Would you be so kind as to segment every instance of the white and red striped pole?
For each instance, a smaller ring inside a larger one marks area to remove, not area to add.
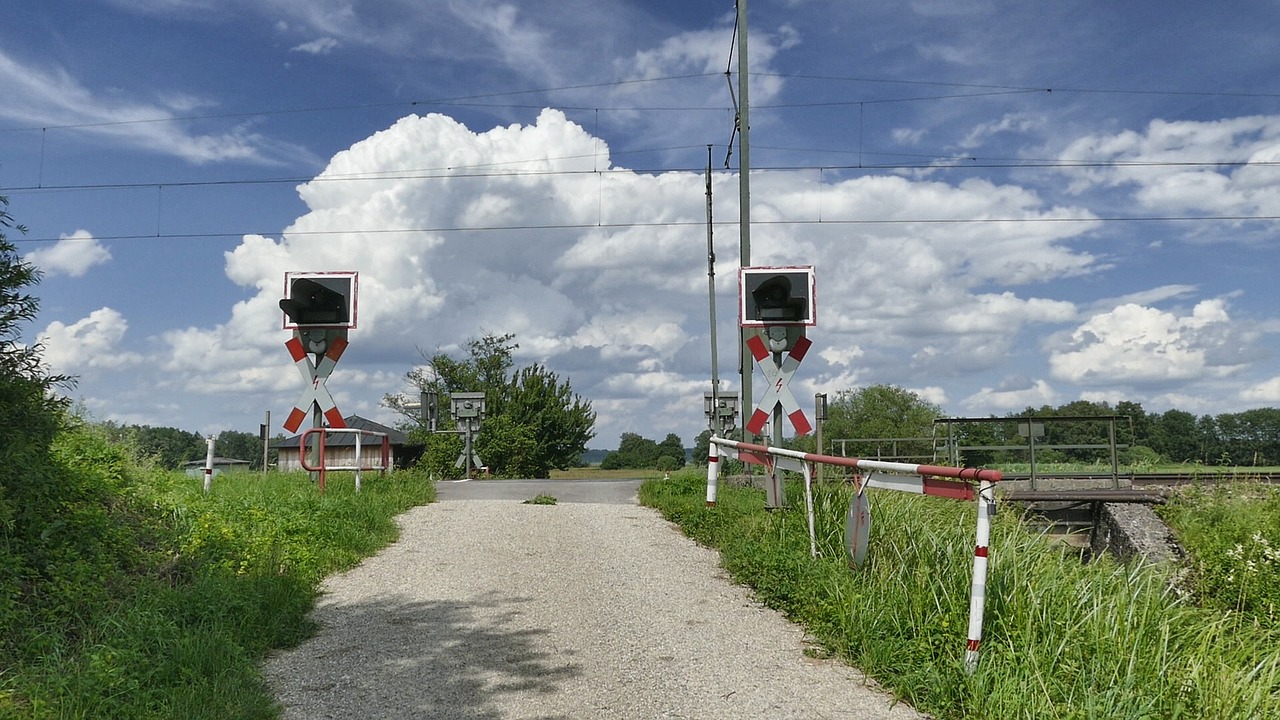
[[[975,548],[971,593],[968,636],[964,663],[967,672],[971,674],[976,671],[979,659],[979,647],[982,640],[989,552],[990,528],[990,518],[995,506],[994,483],[983,479],[979,492]]]
[[[206,494],[211,491],[215,450],[215,444],[216,436],[211,435],[206,439],[207,447],[206,461],[204,471],[204,477],[203,490]]]
[[[709,445],[707,480],[706,501],[706,507],[714,507],[717,501],[718,483],[718,479],[720,468],[720,452],[717,445],[713,443]]]

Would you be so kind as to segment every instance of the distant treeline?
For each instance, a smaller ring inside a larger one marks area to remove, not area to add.
[[[636,433],[625,432],[621,436],[618,450],[609,452],[601,460],[600,467],[607,470],[616,469],[654,469],[667,471],[681,468],[686,464],[687,454],[680,437],[670,432],[663,441],[659,442],[645,438]]]
[[[143,425],[121,425],[108,421],[98,425],[110,441],[124,445],[139,459],[149,459],[162,468],[175,469],[192,460],[203,460],[207,454],[206,438],[199,434],[170,427],[155,427]],[[260,435],[235,431],[224,431],[217,435],[215,446],[215,456],[248,461],[252,470],[262,470],[263,446]],[[274,449],[269,454],[269,462],[274,462],[276,453]],[[278,435],[277,440],[284,438]]]
[[[1280,465],[1280,408],[1261,408],[1235,413],[1196,416],[1189,412],[1174,409],[1159,413],[1147,413],[1139,403],[1123,401],[1113,406],[1105,402],[1074,401],[1057,407],[1045,406],[1008,414],[1009,422],[958,424],[953,425],[955,443],[960,446],[1027,445],[1027,441],[1014,418],[1048,418],[1106,416],[1121,416],[1115,422],[1116,443],[1120,445],[1119,458],[1123,464],[1192,463],[1214,466],[1263,466]],[[1048,446],[1105,445],[1109,444],[1110,422],[1103,420],[1049,421],[1043,423],[1043,436],[1035,437],[1037,462],[1110,462],[1110,450],[1101,448],[1073,448],[1049,449]],[[963,463],[972,465],[1008,462],[1027,462],[1027,450],[975,450],[963,451]],[[946,426],[939,424],[936,431],[939,438],[946,437]]]

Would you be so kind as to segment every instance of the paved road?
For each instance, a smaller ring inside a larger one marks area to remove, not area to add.
[[[350,572],[328,579],[314,615],[322,628],[315,638],[266,662],[265,673],[289,718],[432,718],[467,720],[614,718],[782,719],[857,718],[903,720],[921,717],[865,683],[857,672],[841,664],[807,658],[802,632],[728,580],[715,553],[690,541],[654,511],[634,504],[636,482],[474,481],[439,485],[441,501],[401,515],[402,539]],[[559,498],[557,506],[527,505],[520,502],[543,492]]]

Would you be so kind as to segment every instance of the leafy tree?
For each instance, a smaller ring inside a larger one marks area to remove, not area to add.
[[[1141,445],[1150,446],[1154,432],[1155,418],[1144,410],[1140,403],[1129,401],[1121,401],[1116,404],[1115,414],[1128,417],[1128,428],[1118,430],[1118,436],[1121,442],[1128,442],[1133,445]]]
[[[557,375],[540,365],[535,364],[520,370],[508,385],[504,403],[498,405],[516,426],[526,429],[535,443],[533,455],[524,461],[534,477],[547,477],[551,469],[565,469],[577,466],[588,442],[594,435],[595,414],[589,402],[574,394],[568,380],[561,382]]]
[[[961,448],[989,448],[1012,443],[1005,437],[1009,432],[1004,423],[985,422],[983,423],[953,423],[949,429],[939,428],[940,433],[946,431],[950,433],[948,440]],[[1005,451],[989,449],[964,449],[959,452],[959,464],[966,466],[983,466],[1005,461]]]
[[[514,477],[541,477],[547,474],[546,470],[535,463],[539,453],[538,444],[531,427],[519,424],[515,419],[507,415],[500,415],[486,420],[480,436],[476,442],[476,450],[483,462],[492,468],[497,467],[502,469],[503,476]]]
[[[48,374],[41,363],[41,345],[20,343],[22,324],[35,319],[39,306],[39,300],[26,289],[39,283],[42,274],[32,265],[22,261],[4,233],[8,227],[24,233],[27,228],[15,224],[7,210],[8,199],[0,195],[0,429],[0,458],[21,463],[21,456],[31,452],[43,455],[61,426],[60,419],[68,403],[53,396],[54,389],[70,384],[71,380],[65,376]],[[10,473],[0,473],[0,481]]]
[[[40,273],[34,266],[23,261],[4,233],[5,228],[25,232],[7,213],[8,199],[0,196],[0,569],[0,667],[9,667],[24,623],[23,607],[41,607],[41,592],[57,583],[49,583],[53,573],[68,573],[69,566],[55,563],[76,559],[73,544],[78,538],[77,514],[85,497],[80,488],[64,483],[53,450],[57,437],[66,425],[67,402],[54,393],[71,382],[66,376],[48,374],[41,362],[41,345],[21,343],[21,325],[34,319],[40,302],[27,289],[40,281]],[[93,511],[93,496],[85,509]]]
[[[686,453],[683,442],[679,436],[673,433],[669,433],[661,443],[658,443],[659,451],[659,457],[671,457],[674,461],[674,466],[670,468],[658,468],[661,469],[678,469],[683,467],[686,463]]]
[[[1106,445],[1109,435],[1109,422],[1105,420],[1074,420],[1044,423],[1044,436],[1036,440],[1037,445]],[[1115,411],[1105,402],[1076,400],[1055,408],[1047,405],[1037,410],[1030,408],[1020,415],[1032,415],[1040,417],[1087,417],[1116,415]],[[1094,462],[1109,460],[1109,450],[1097,448],[1068,448],[1051,450],[1046,448],[1043,453],[1037,448],[1037,459],[1053,461]]]
[[[454,479],[462,477],[463,470],[455,464],[457,459],[464,450],[464,442],[461,435],[450,433],[430,433],[423,427],[410,429],[407,433],[409,442],[423,446],[423,451],[418,461],[418,466],[432,476],[441,479]],[[478,448],[476,452],[483,453],[483,448]]]
[[[706,467],[710,453],[710,439],[712,436],[712,431],[707,429],[698,434],[695,439],[692,459],[695,465]]]
[[[1224,457],[1229,458],[1232,464],[1247,465],[1270,465],[1280,462],[1280,408],[1257,408],[1238,413],[1231,413],[1218,415],[1215,422]]]
[[[828,406],[828,417],[824,425],[824,437],[831,439],[909,438],[932,438],[933,421],[942,415],[941,409],[916,393],[897,386],[878,384],[854,390],[842,390]],[[921,440],[914,443],[899,443],[899,454],[925,456],[932,454],[932,441]],[[850,447],[850,455],[861,451]]]
[[[250,461],[249,468],[253,470],[262,470],[263,442],[258,434],[235,431],[225,431],[217,434],[215,451],[218,456],[222,457]]]
[[[661,443],[643,437],[639,434],[627,432],[621,435],[618,450],[607,454],[601,464],[601,469],[646,469],[675,470],[684,466],[686,453],[679,435],[670,432]],[[703,463],[707,459],[704,450]]]
[[[1170,410],[1163,413],[1149,415],[1149,428],[1144,443],[1151,448],[1166,461],[1175,462],[1189,461],[1195,457],[1197,450],[1194,438],[1195,434],[1195,417],[1190,413],[1178,410]]]
[[[636,433],[626,432],[621,435],[618,450],[607,454],[601,463],[601,469],[631,469],[654,468],[661,453],[657,443]]]
[[[1195,434],[1197,445],[1197,459],[1208,465],[1214,465],[1233,464],[1226,446],[1222,443],[1216,418],[1209,415],[1203,415],[1196,421]]]
[[[494,474],[501,477],[547,477],[552,469],[564,469],[576,466],[594,433],[595,414],[590,403],[573,392],[570,382],[540,364],[534,364],[514,371],[514,352],[518,347],[512,334],[487,334],[483,338],[470,340],[467,345],[467,357],[459,360],[441,352],[428,357],[426,366],[408,371],[406,378],[412,387],[437,393],[439,430],[448,430],[454,426],[449,416],[449,394],[455,392],[485,392],[486,416],[475,448]],[[405,408],[406,398],[389,394],[383,399],[386,405],[401,412],[414,424],[421,424],[420,415]]]
[[[130,426],[134,446],[141,457],[153,457],[161,467],[171,469],[178,468],[185,462],[203,458],[207,453],[207,447],[204,439],[196,433],[170,427]]]

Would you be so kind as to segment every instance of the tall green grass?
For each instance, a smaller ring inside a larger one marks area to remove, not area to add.
[[[1189,549],[1191,571],[1188,583],[1202,604],[1228,612],[1242,613],[1255,623],[1280,631],[1280,486],[1257,483],[1236,483],[1228,485],[1183,487],[1167,505],[1158,508],[1158,512],[1174,530],[1183,546]]]
[[[1120,565],[1105,557],[1089,562],[1026,530],[1011,511],[1000,512],[993,522],[985,629],[978,672],[968,676],[963,667],[974,543],[974,504],[874,490],[869,556],[865,566],[850,571],[843,552],[843,520],[850,496],[847,487],[820,486],[815,496],[819,558],[810,557],[803,507],[766,513],[760,491],[722,486],[716,508],[705,508],[705,479],[690,471],[670,481],[645,483],[639,496],[701,542],[719,548],[724,566],[763,600],[803,626],[826,651],[856,665],[898,697],[939,718],[1280,718],[1280,635],[1233,615],[1203,609],[1174,589],[1173,568]],[[790,487],[790,498],[802,498],[799,488]]]
[[[279,714],[257,667],[267,651],[299,643],[313,631],[307,617],[322,577],[351,565],[396,538],[395,514],[433,498],[434,489],[427,479],[407,472],[366,479],[358,495],[349,479],[331,476],[323,497],[305,475],[228,474],[215,477],[211,494],[202,493],[203,479],[144,467],[83,428],[65,433],[54,450],[61,456],[64,480],[100,487],[99,500],[49,524],[49,558],[32,556],[39,572],[30,576],[16,602],[7,605],[0,668],[0,718],[273,718]]]

